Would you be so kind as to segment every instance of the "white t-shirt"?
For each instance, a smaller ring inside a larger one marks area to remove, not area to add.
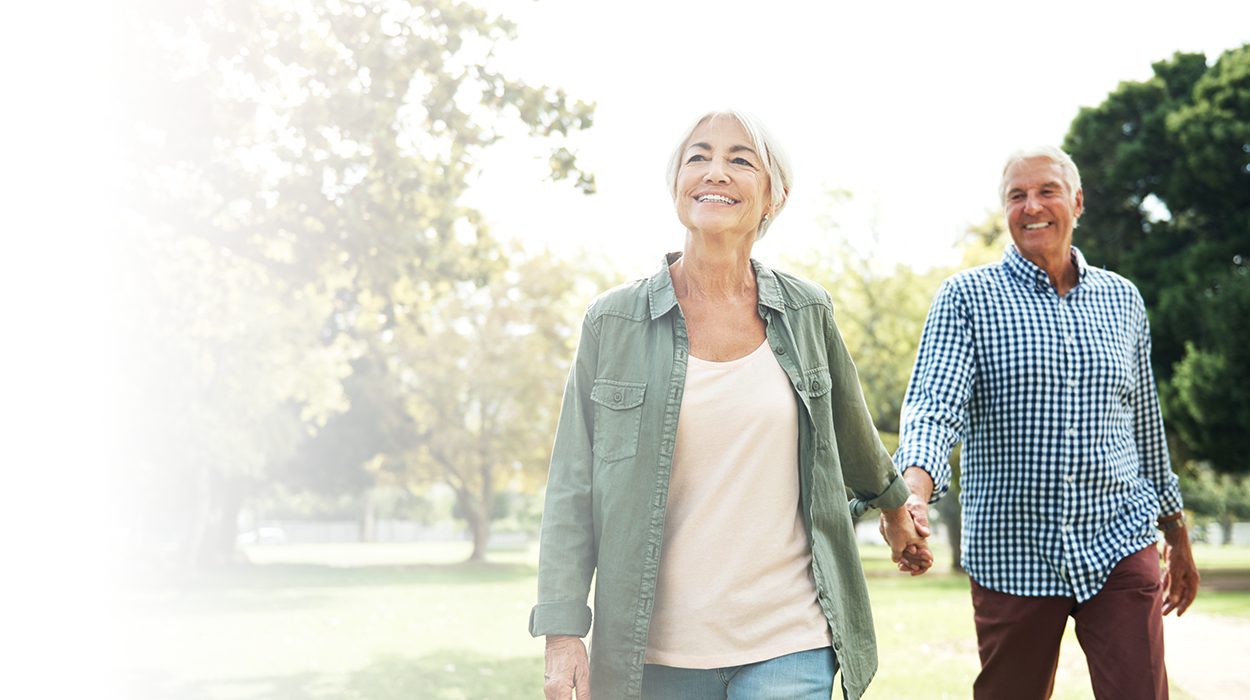
[[[831,638],[810,571],[811,556],[799,507],[798,406],[787,376],[766,342],[747,356],[724,363],[689,357],[668,496],[663,549],[645,662],[685,668],[716,668],[746,664],[831,645]]]

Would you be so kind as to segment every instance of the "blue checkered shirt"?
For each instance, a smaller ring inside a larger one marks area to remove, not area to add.
[[[934,479],[934,501],[948,490],[951,478],[948,456],[954,444],[962,440],[961,482],[963,521],[962,565],[973,579],[990,589],[1021,596],[1071,596],[1082,602],[1099,592],[1117,561],[1156,542],[1154,525],[1158,515],[1180,512],[1183,502],[1171,468],[1151,365],[1148,321],[1141,295],[1130,282],[1112,272],[1088,267],[1078,249],[1072,249],[1080,281],[1061,298],[1043,271],[1010,246],[1000,262],[961,272],[944,281],[929,311],[902,412],[900,446],[893,459],[900,469],[918,465]]]

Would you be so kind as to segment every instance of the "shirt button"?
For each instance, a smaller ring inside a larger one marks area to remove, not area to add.
[[[1067,386],[1075,388],[1078,382],[1074,379],[1069,379],[1067,382]]]
[[[774,348],[776,353],[780,355],[784,355],[786,352],[785,348],[782,346],[778,346]]]
[[[820,388],[820,383],[817,381],[812,381],[810,385],[810,389],[813,391],[818,391]]]
[[[1071,345],[1075,343],[1075,339],[1073,335],[1067,335],[1066,338],[1066,342]]]
[[[1069,484],[1075,483],[1074,482],[1074,476],[1070,474],[1064,476],[1064,481]]]
[[[1076,428],[1072,427],[1071,427],[1067,429],[1066,434],[1070,437],[1072,437],[1076,436],[1077,432]]]
[[[614,393],[614,397],[613,398],[615,403],[621,403],[623,399],[622,393],[618,391]]]

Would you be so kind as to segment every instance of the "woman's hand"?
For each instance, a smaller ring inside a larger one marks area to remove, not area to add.
[[[884,539],[891,548],[891,557],[901,571],[907,572],[914,576],[924,574],[933,565],[933,556],[927,544],[927,537],[931,533],[927,520],[927,505],[913,494],[904,506],[893,509],[883,509],[879,529]]]
[[[588,656],[585,645],[581,638],[569,635],[547,635],[546,640],[544,685],[544,693],[547,700],[591,700],[590,675]]]

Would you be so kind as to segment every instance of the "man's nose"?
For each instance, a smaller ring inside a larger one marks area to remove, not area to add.
[[[1041,211],[1042,207],[1038,198],[1031,193],[1027,195],[1025,203],[1025,211],[1028,213],[1036,213]]]

